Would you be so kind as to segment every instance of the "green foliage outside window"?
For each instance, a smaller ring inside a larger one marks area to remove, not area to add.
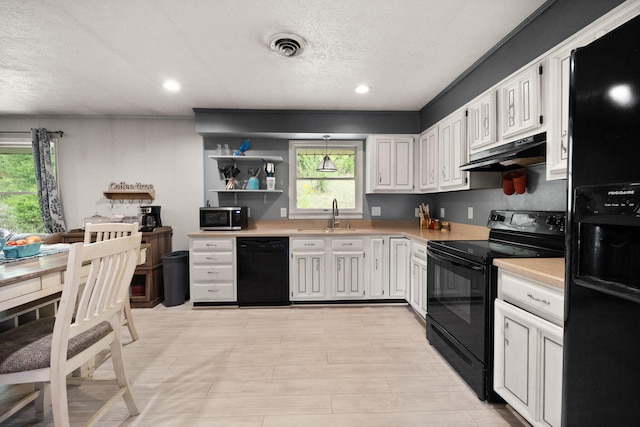
[[[18,233],[44,233],[44,228],[40,212],[35,178],[33,156],[29,153],[14,153],[10,154],[0,154],[0,227]]]
[[[297,209],[331,209],[333,198],[337,199],[340,208],[355,208],[356,185],[355,180],[355,151],[350,149],[331,150],[330,157],[339,169],[335,172],[320,172],[316,170],[317,166],[324,158],[324,154],[317,154],[317,150],[310,152],[301,148],[297,153],[296,160]]]

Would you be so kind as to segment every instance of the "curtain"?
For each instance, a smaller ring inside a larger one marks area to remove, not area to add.
[[[33,153],[40,210],[44,225],[45,233],[65,232],[66,228],[64,220],[62,206],[58,191],[58,187],[53,168],[51,154],[51,143],[49,134],[45,128],[31,128],[32,140],[32,149]]]

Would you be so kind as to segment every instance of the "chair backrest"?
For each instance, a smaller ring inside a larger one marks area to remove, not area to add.
[[[107,223],[93,224],[89,223],[85,224],[84,244],[91,243],[93,233],[96,233],[96,237],[95,242],[132,235],[139,233],[139,227],[137,222],[131,223]]]
[[[76,243],[70,246],[66,275],[54,328],[52,344],[52,355],[59,354],[64,356],[70,339],[105,321],[109,322],[113,331],[120,333],[121,313],[136,266],[140,250],[142,234],[138,232],[134,235],[90,244]],[[88,269],[88,276],[83,275],[83,266]]]

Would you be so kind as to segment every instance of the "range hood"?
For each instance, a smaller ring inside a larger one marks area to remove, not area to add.
[[[546,132],[543,132],[480,152],[470,155],[470,161],[458,168],[465,171],[499,171],[503,172],[546,162]]]

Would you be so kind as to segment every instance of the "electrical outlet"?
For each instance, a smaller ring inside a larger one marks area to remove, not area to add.
[[[473,207],[468,207],[468,219],[473,219]]]
[[[445,208],[440,208],[440,218],[443,219],[445,218]]]
[[[374,216],[381,216],[381,207],[377,206],[375,206],[371,208],[371,215]]]
[[[286,207],[282,207],[280,210],[280,215],[282,218],[286,218],[287,216],[287,209]]]
[[[415,217],[419,217],[419,208],[415,208]]]
[[[247,208],[247,216],[250,217],[251,217],[251,213],[250,208]]]

